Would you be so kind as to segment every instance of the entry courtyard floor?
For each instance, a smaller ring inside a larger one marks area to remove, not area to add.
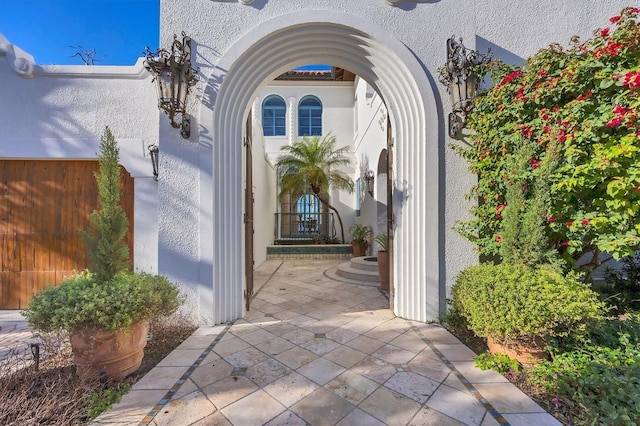
[[[347,425],[560,425],[555,419],[497,372],[480,370],[474,366],[474,353],[442,327],[398,318],[388,309],[389,301],[376,287],[355,285],[335,281],[323,275],[324,270],[336,267],[341,261],[313,260],[270,260],[256,270],[256,294],[251,309],[244,318],[231,324],[199,329],[135,385],[120,401],[93,422],[100,425]]]

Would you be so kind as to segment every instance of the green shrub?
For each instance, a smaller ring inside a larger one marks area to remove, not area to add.
[[[99,283],[89,271],[80,272],[59,286],[47,288],[35,297],[24,312],[30,326],[36,329],[46,331],[65,329],[71,333],[82,328],[103,328],[111,330],[123,330],[135,322],[170,314],[176,311],[183,300],[176,285],[169,282],[165,277],[143,273],[120,272],[111,280]]]
[[[640,392],[640,317],[632,317],[625,321],[615,320],[609,321],[601,326],[580,345],[574,345],[563,352],[555,354],[552,359],[536,366],[530,371],[532,381],[550,393],[568,395],[580,408],[580,418],[576,422],[581,424],[630,425],[640,424],[640,401],[637,396]]]
[[[87,416],[90,421],[94,419],[107,410],[114,404],[119,402],[124,394],[128,392],[132,385],[126,383],[118,385],[114,388],[106,388],[100,391],[92,391],[89,395],[89,401],[88,399],[89,407]]]
[[[517,360],[509,358],[507,355],[499,353],[494,355],[487,352],[481,354],[476,357],[475,362],[476,366],[482,370],[492,369],[501,374],[504,374],[515,371],[519,371],[522,369]]]
[[[603,303],[599,301],[597,295],[585,284],[580,282],[575,275],[564,276],[556,269],[549,266],[529,267],[513,264],[481,264],[464,269],[459,275],[452,289],[453,297],[453,307],[466,321],[470,330],[480,337],[490,337],[502,342],[512,340],[527,340],[536,336],[546,340],[553,337],[584,333],[590,325],[598,321],[603,311]]]

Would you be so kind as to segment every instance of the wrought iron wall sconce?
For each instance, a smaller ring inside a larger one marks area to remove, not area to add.
[[[374,172],[370,170],[365,173],[364,178],[366,185],[367,191],[373,198],[374,192],[374,185],[375,179]]]
[[[153,179],[158,182],[159,155],[159,149],[158,145],[154,144],[148,146],[148,148],[152,164],[153,170]]]
[[[458,133],[466,126],[467,116],[473,108],[473,101],[477,96],[480,83],[480,78],[472,69],[472,67],[488,63],[491,59],[490,50],[485,54],[481,54],[476,51],[466,49],[462,42],[462,38],[456,41],[454,35],[447,40],[447,62],[445,66],[440,69],[440,82],[446,86],[449,93],[452,105],[452,111],[448,117],[448,133],[451,138],[456,137]]]
[[[197,83],[197,75],[198,70],[191,67],[191,39],[183,32],[181,41],[175,36],[170,50],[161,48],[153,54],[148,46],[144,52],[145,58],[144,66],[153,76],[153,80],[156,84],[158,99],[158,107],[169,116],[172,127],[181,129],[181,136],[187,140],[190,136],[190,117],[186,112],[188,97],[191,87]],[[180,122],[177,122],[175,116],[181,114]]]

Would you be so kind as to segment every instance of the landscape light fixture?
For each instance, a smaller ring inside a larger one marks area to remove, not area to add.
[[[366,184],[367,191],[373,198],[374,192],[374,184],[375,178],[374,173],[372,170],[368,170],[364,175],[364,179]]]
[[[473,108],[473,101],[477,96],[480,83],[480,77],[471,68],[475,66],[487,63],[491,60],[490,50],[485,55],[473,50],[467,50],[463,44],[461,37],[457,42],[454,35],[447,40],[447,62],[445,66],[440,69],[440,82],[446,86],[449,93],[452,105],[452,111],[448,117],[448,133],[450,137],[454,138],[462,128],[466,127],[467,116]]]
[[[156,84],[158,99],[158,107],[170,117],[172,127],[181,129],[181,136],[187,140],[190,136],[190,117],[186,112],[187,102],[191,87],[197,83],[196,73],[199,71],[191,67],[191,39],[183,32],[181,42],[175,34],[170,50],[161,48],[153,54],[147,46],[144,54],[145,58],[144,65],[147,70],[153,74],[153,80]],[[181,114],[181,121],[177,123],[176,118],[177,114]]]

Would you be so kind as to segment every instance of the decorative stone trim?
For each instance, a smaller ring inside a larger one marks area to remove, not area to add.
[[[32,76],[35,63],[34,57],[17,46],[10,43],[7,38],[0,34],[0,56],[7,56],[11,66],[16,73],[26,77],[30,77]]]

